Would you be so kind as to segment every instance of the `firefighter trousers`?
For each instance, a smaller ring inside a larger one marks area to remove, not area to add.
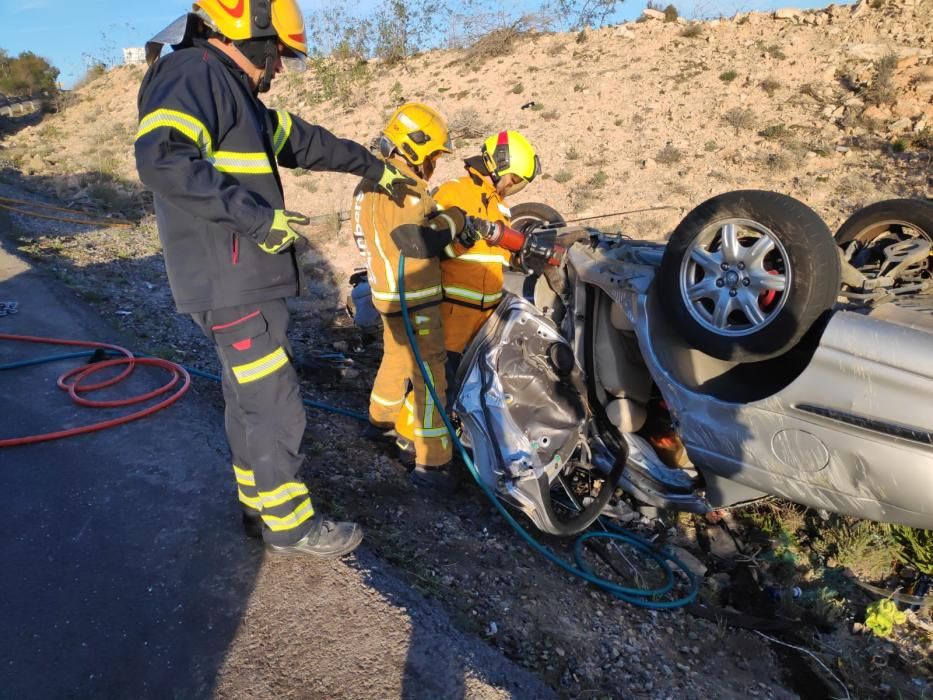
[[[193,313],[192,317],[215,346],[222,366],[222,386],[225,403],[225,429],[232,456],[234,473],[240,503],[247,514],[262,517],[264,540],[274,545],[290,545],[298,541],[309,531],[314,511],[307,487],[297,476],[304,458],[299,452],[307,421],[296,372],[290,361],[292,353],[287,337],[289,314],[284,298],[258,303]]]
[[[438,409],[427,388],[409,344],[402,315],[383,314],[384,353],[370,398],[369,419],[374,425],[385,428],[394,427],[399,434],[411,441],[414,447],[416,463],[426,466],[442,466],[451,460],[451,442]],[[446,393],[445,354],[439,304],[411,311],[409,315],[418,346],[439,396],[443,399]]]

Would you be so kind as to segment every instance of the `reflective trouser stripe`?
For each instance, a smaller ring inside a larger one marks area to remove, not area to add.
[[[309,495],[307,487],[303,484],[295,482],[290,482],[282,485],[272,491],[259,491],[259,498],[263,508],[272,508],[293,499]]]
[[[261,511],[261,500],[257,497],[251,497],[244,493],[242,488],[238,488],[238,500],[244,505],[253,510]]]
[[[452,259],[458,262],[463,262],[483,264],[499,264],[507,266],[511,263],[507,257],[496,255],[473,254],[467,253],[454,258]]]
[[[432,438],[442,438],[447,436],[448,432],[445,427],[439,428],[419,428],[415,427],[413,432],[417,437]]]
[[[389,400],[382,397],[374,393],[371,393],[370,397],[372,401],[380,405],[387,407],[392,407],[398,405],[404,401],[404,397],[398,400],[394,401]]]
[[[445,296],[465,300],[482,304],[491,304],[500,301],[503,295],[502,291],[494,293],[487,294],[466,288],[449,285],[444,285],[443,289]]]
[[[290,138],[293,122],[290,114],[284,110],[276,110],[278,120],[278,124],[275,130],[273,141],[275,156],[279,155]]]
[[[440,285],[410,291],[406,290],[406,300],[422,300],[434,296],[440,295],[443,291]],[[380,301],[400,301],[400,294],[395,292],[381,292],[372,290],[372,297]]]
[[[273,516],[263,512],[262,517],[263,521],[268,528],[275,532],[279,532],[296,528],[314,515],[314,509],[311,503],[310,498],[306,498],[288,515],[281,517]]]
[[[255,486],[255,475],[251,470],[243,469],[234,464],[233,467],[236,480],[239,485],[250,486]]]
[[[256,361],[242,365],[233,366],[232,370],[239,384],[245,384],[257,381],[273,373],[288,363],[288,358],[283,348],[279,347],[274,351]]]

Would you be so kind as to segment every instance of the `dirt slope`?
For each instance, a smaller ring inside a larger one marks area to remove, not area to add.
[[[656,238],[672,229],[684,212],[712,194],[735,188],[770,188],[796,196],[817,210],[833,228],[858,207],[885,197],[930,195],[930,151],[933,129],[933,4],[930,0],[878,0],[812,12],[749,13],[693,25],[650,19],[578,34],[528,35],[517,40],[510,56],[468,61],[464,51],[433,51],[393,68],[369,65],[363,79],[344,83],[343,96],[321,102],[327,91],[318,72],[282,76],[268,100],[345,136],[369,143],[395,105],[405,100],[424,100],[439,106],[452,120],[456,152],[438,171],[436,182],[458,174],[461,158],[476,152],[482,136],[502,128],[520,128],[538,147],[546,174],[518,199],[546,201],[569,215],[590,215],[665,204],[676,209],[627,219],[624,228],[631,234]],[[118,68],[78,90],[75,105],[10,139],[4,145],[27,173],[50,177],[57,194],[86,196],[119,207],[128,201],[120,186],[93,184],[101,178],[136,182],[131,150],[136,118],[135,95],[142,68]],[[348,209],[354,179],[330,174],[285,174],[289,207],[317,214]],[[341,273],[360,263],[346,230],[324,250]],[[897,57],[889,80],[876,80],[876,63],[889,53]]]

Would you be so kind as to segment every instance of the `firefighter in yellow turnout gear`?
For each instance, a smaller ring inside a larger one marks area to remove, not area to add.
[[[463,352],[503,298],[503,269],[510,264],[510,253],[481,239],[468,249],[448,245],[440,265],[443,296],[440,312],[447,358],[445,387],[451,384]],[[510,223],[510,211],[504,200],[523,189],[541,173],[540,161],[529,141],[517,131],[504,131],[485,139],[480,155],[465,160],[466,175],[442,184],[434,194],[434,200],[440,207],[461,209],[469,216],[496,222]],[[400,437],[399,446],[404,450],[416,437],[413,427],[414,397],[410,396],[405,403],[396,428]]]
[[[400,251],[393,239],[393,233],[401,229],[430,230],[424,227],[430,223],[446,232],[445,244],[465,227],[463,213],[456,210],[440,212],[426,188],[438,158],[451,151],[446,121],[436,110],[424,104],[410,103],[399,108],[390,120],[379,142],[381,156],[415,181],[397,196],[389,196],[373,182],[364,179],[355,191],[353,216],[354,234],[366,258],[373,303],[382,316],[384,332],[384,353],[371,395],[369,414],[371,428],[389,435],[399,427],[400,413],[409,391],[411,411],[404,416],[405,427],[414,445],[416,466],[411,479],[431,486],[451,459],[451,443],[438,409],[428,391],[408,342],[402,317],[397,275]],[[440,266],[437,257],[409,258],[406,265],[405,288],[410,320],[421,352],[441,396],[445,390],[445,356],[440,304],[443,298]],[[456,250],[465,250],[458,244],[451,244]]]

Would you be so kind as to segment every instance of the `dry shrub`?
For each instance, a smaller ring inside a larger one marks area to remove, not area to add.
[[[870,85],[863,89],[861,94],[866,103],[872,105],[879,105],[887,103],[892,103],[896,100],[897,94],[893,81],[898,58],[896,54],[888,54],[874,63],[874,76]]]
[[[496,27],[480,35],[465,51],[464,58],[468,63],[484,63],[487,59],[510,55],[514,51],[519,38],[531,31],[537,20],[534,16],[525,15],[510,23]]]
[[[487,135],[490,128],[483,120],[477,110],[473,108],[466,108],[455,111],[448,120],[449,133],[452,139],[468,139],[481,138]]]
[[[751,129],[755,127],[756,121],[754,113],[751,109],[745,109],[736,107],[729,110],[722,115],[722,121],[726,124],[731,126],[735,129],[736,133],[743,129]]]

